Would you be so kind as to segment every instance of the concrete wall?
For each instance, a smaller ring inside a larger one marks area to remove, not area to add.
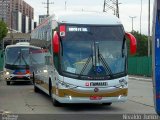
[[[18,31],[21,32],[22,32],[22,13],[20,12],[18,12]]]

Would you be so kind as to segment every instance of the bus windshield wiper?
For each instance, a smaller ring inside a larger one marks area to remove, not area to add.
[[[21,65],[21,60],[22,58],[26,66],[28,65],[23,55],[21,49],[20,52],[17,58],[13,63],[12,66],[13,64],[14,66],[19,59],[19,65]]]
[[[79,76],[80,77],[83,73],[87,67],[92,58],[93,55],[90,55],[90,56],[87,60],[80,73]]]
[[[108,64],[101,53],[100,54],[99,46],[98,44],[98,60],[101,61],[104,67],[106,72],[110,74],[108,75],[112,78],[113,78],[113,74]]]
[[[89,64],[89,63],[91,60],[92,58],[92,68],[94,66],[93,61],[93,53],[92,44],[91,47],[91,53],[92,53],[87,60],[80,73],[78,77],[80,77],[86,69]]]

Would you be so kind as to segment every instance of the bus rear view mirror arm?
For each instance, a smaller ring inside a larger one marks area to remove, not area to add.
[[[137,46],[137,41],[135,37],[130,33],[125,33],[126,37],[130,40],[130,53],[131,55],[135,55],[136,54]]]

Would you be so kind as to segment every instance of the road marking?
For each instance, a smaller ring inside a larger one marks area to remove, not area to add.
[[[133,100],[129,99],[127,100],[138,104],[139,104],[150,107],[154,108],[154,106],[143,103]]]

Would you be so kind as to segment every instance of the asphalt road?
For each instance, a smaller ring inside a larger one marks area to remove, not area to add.
[[[61,118],[61,114],[66,115],[65,120],[68,114],[71,118],[75,118],[70,116],[74,115],[77,120],[82,118],[80,118],[75,115],[81,115],[88,118],[88,115],[93,116],[92,119],[95,119],[95,115],[100,117],[107,115],[111,115],[115,114],[115,115],[134,114],[156,114],[154,108],[152,86],[152,82],[141,81],[132,79],[129,79],[129,90],[128,101],[124,103],[114,103],[110,106],[107,106],[99,104],[76,104],[64,105],[60,107],[54,107],[50,99],[46,94],[42,93],[36,93],[33,91],[33,87],[34,86],[29,83],[16,83],[9,86],[6,85],[5,81],[1,80],[0,81],[0,113],[11,113],[24,115],[29,114],[36,115],[40,116],[43,114],[50,115],[48,114],[60,115]]]

